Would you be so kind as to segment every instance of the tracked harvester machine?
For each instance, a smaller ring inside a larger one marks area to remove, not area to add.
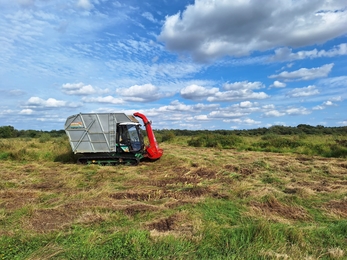
[[[68,117],[65,123],[65,131],[69,139],[72,150],[77,156],[78,163],[89,164],[94,163],[104,165],[115,165],[120,164],[137,165],[141,159],[146,158],[153,160],[159,159],[163,155],[163,150],[159,148],[150,123],[145,115],[137,112],[132,115],[127,115],[123,113],[81,113]],[[141,118],[146,129],[149,145],[144,145],[144,139],[141,133],[140,124],[136,117]]]

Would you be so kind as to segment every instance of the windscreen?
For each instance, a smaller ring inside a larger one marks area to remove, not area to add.
[[[137,151],[141,150],[141,142],[137,126],[135,125],[129,125],[127,126],[129,135],[132,148],[132,150]]]
[[[139,151],[144,148],[143,147],[143,139],[138,125],[134,124],[127,124],[125,125],[121,125],[120,130],[120,137],[119,142],[124,152],[125,151],[130,151],[135,152]],[[128,150],[124,150],[124,146],[128,146]]]

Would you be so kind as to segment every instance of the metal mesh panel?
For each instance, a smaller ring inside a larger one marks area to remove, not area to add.
[[[86,153],[111,152],[115,150],[116,130],[116,123],[133,122],[126,114],[122,113],[81,113],[76,115],[70,116],[66,121],[65,126],[65,130],[69,138],[72,148],[75,153]]]

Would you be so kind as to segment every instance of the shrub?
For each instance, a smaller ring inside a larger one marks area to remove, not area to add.
[[[169,141],[173,140],[175,137],[175,135],[173,131],[169,131],[165,132],[161,137],[161,140],[162,142]]]
[[[188,141],[188,145],[190,146],[199,147],[206,147],[225,148],[223,149],[230,148],[234,148],[238,145],[244,141],[241,137],[234,135],[211,134],[205,134],[197,137],[198,138],[193,138]]]
[[[300,141],[287,138],[276,135],[267,135],[263,137],[260,139],[264,140],[263,142],[259,142],[254,145],[263,148],[278,148],[276,149],[283,148],[292,148],[290,149],[296,148],[303,145]]]
[[[324,156],[329,157],[342,158],[346,158],[347,156],[347,147],[342,146],[337,144],[333,144],[331,145],[330,146],[330,151],[326,154],[324,154]]]
[[[51,139],[51,135],[47,133],[42,133],[40,136],[39,141],[40,143],[44,143],[50,140]]]
[[[198,147],[204,147],[205,145],[205,141],[204,139],[199,137],[200,138],[190,138],[192,139],[188,140],[188,144],[189,146]]]

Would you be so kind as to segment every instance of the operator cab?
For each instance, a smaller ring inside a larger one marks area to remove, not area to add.
[[[142,135],[140,125],[139,123],[132,123],[126,122],[128,123],[119,123],[117,127],[118,128],[117,135],[117,147],[119,147],[121,152],[139,152],[139,151],[143,150],[144,146],[143,136]]]

